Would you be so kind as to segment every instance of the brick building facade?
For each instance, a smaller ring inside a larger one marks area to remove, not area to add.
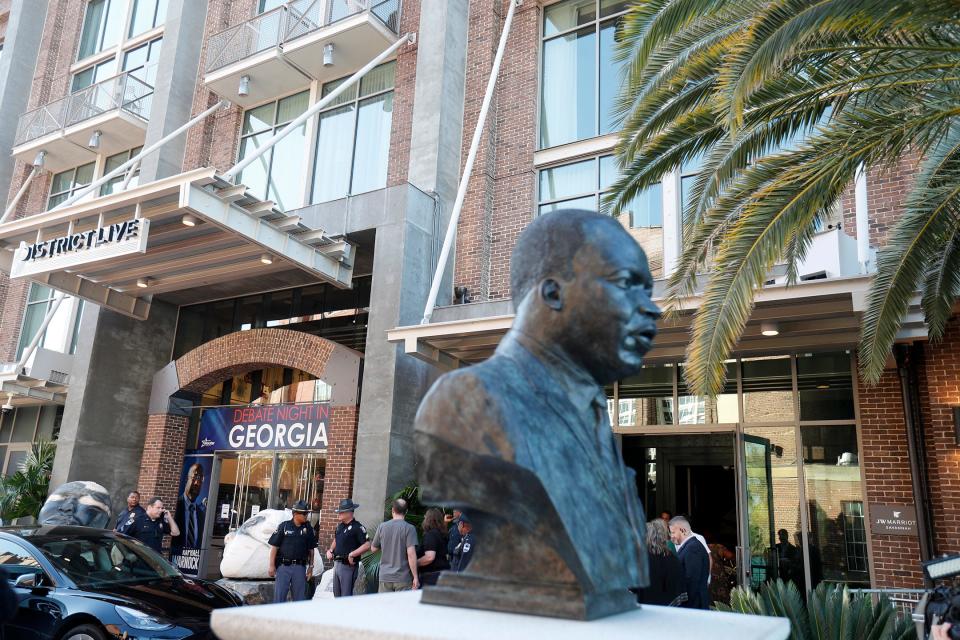
[[[136,34],[141,17],[130,0],[95,0],[127,16],[117,42],[85,56],[92,14],[88,0],[0,1],[0,39],[14,24],[26,35],[31,24],[40,43],[32,66],[6,67],[31,89],[6,116],[11,122],[87,89],[78,77],[112,59],[116,70],[95,82],[140,72],[126,63],[139,47],[164,38],[142,74],[157,88],[149,115],[122,113],[101,125],[105,145],[127,139],[126,158],[222,100],[230,101],[140,165],[139,186],[126,192],[144,208],[152,192],[190,171],[226,172],[388,46],[400,45],[369,77],[304,122],[303,129],[240,174],[248,192],[232,194],[211,172],[201,187],[298,240],[312,236],[347,249],[339,264],[351,270],[350,289],[275,264],[289,257],[223,227],[236,255],[270,266],[261,277],[250,263],[214,265],[184,236],[183,261],[168,281],[148,268],[159,261],[151,236],[144,257],[123,264],[136,277],[113,288],[150,304],[149,317],[133,319],[89,295],[72,294],[65,332],[75,336],[58,353],[71,359],[68,383],[51,398],[17,397],[17,406],[65,405],[55,480],[96,479],[119,499],[130,486],[173,500],[186,451],[195,446],[200,409],[217,405],[270,401],[270,394],[234,394],[241,383],[265,390],[269,367],[330,382],[325,353],[352,348],[364,356],[347,403],[336,405],[329,428],[320,526],[324,537],[331,532],[333,504],[350,495],[361,504],[360,520],[379,522],[385,496],[415,480],[411,423],[419,400],[444,366],[474,362],[490,351],[510,318],[509,257],[518,235],[540,212],[568,204],[599,207],[617,134],[604,124],[605,49],[625,6],[605,1],[574,15],[575,0],[525,1],[517,7],[463,207],[435,318],[458,328],[437,348],[422,328],[416,339],[387,341],[384,335],[419,323],[511,0],[387,0],[340,16],[341,2],[319,3],[330,13],[291,23],[303,3],[266,0],[168,0],[164,19]],[[760,296],[758,311],[735,355],[743,359],[789,356],[793,370],[773,384],[780,396],[751,396],[745,368],[740,375],[732,422],[714,405],[687,398],[676,375],[670,393],[628,395],[626,380],[611,391],[611,405],[657,397],[614,426],[626,446],[668,431],[681,447],[685,432],[725,434],[737,480],[733,531],[742,562],[772,554],[776,539],[751,540],[748,528],[787,529],[808,557],[848,572],[874,587],[918,587],[919,537],[870,533],[870,505],[914,505],[900,380],[892,367],[876,387],[863,387],[847,376],[852,413],[841,418],[804,418],[802,402],[815,402],[797,369],[808,354],[839,353],[853,363],[861,301],[870,272],[810,264],[811,280],[785,294],[779,280]],[[960,326],[955,319],[941,344],[927,344],[922,326],[903,336],[923,350],[921,416],[936,552],[958,551],[960,467],[951,409],[960,404]],[[93,162],[89,183],[117,164],[116,156],[92,147],[77,161],[79,121],[43,130],[0,128],[0,141],[14,150],[0,174],[0,189],[11,204],[44,150],[46,167],[33,177],[10,220],[21,221],[56,206],[54,198],[78,190],[79,168]],[[907,156],[899,166],[868,170],[864,203],[851,187],[840,202],[839,228],[823,232],[837,264],[850,265],[858,212],[869,212],[869,248],[876,251],[899,216],[918,159]],[[685,168],[665,177],[661,193],[620,220],[647,250],[658,278],[675,265]],[[14,364],[24,354],[23,330],[43,316],[37,287],[53,281],[0,275],[0,359]],[[595,43],[592,80],[546,89],[552,54],[578,38]],[[750,516],[744,435],[766,438],[771,513]],[[687,324],[668,325],[650,363],[675,367],[681,362]],[[63,209],[81,215],[84,203],[127,198],[116,186]],[[759,319],[780,321],[783,335],[771,340],[760,336]],[[575,133],[547,141],[545,121],[562,128],[575,121]],[[96,447],[105,452],[111,472],[87,461]],[[464,288],[470,304],[451,305],[454,287]],[[568,105],[593,105],[592,123]],[[44,385],[37,356],[25,369]],[[0,239],[18,238],[10,222],[0,225]],[[307,69],[303,59],[323,60],[329,53],[331,63]],[[694,407],[691,423],[682,422],[681,403]],[[194,215],[171,204],[166,216]],[[663,507],[683,512],[694,505],[677,502]],[[107,23],[97,35],[106,44]]]

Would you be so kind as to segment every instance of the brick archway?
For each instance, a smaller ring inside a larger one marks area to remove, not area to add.
[[[355,455],[361,354],[331,341],[305,333],[281,329],[253,329],[229,334],[206,343],[170,363],[155,375],[152,391],[138,487],[143,496],[157,495],[170,504],[176,502],[189,422],[189,411],[174,394],[199,394],[229,377],[269,367],[285,367],[299,369],[317,377],[332,387],[331,413],[328,428],[328,445],[322,506],[320,534],[325,541],[332,536],[336,521],[334,510],[341,499],[351,496]]]

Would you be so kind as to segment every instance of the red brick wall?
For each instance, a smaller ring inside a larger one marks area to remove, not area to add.
[[[924,374],[926,379],[926,411],[924,416],[928,472],[931,497],[936,553],[960,553],[960,448],[955,441],[952,413],[952,407],[960,406],[960,316],[955,316],[949,324],[942,343],[926,345]]]
[[[337,345],[321,338],[300,332],[278,329],[257,329],[229,334],[198,347],[176,361],[176,369],[181,389],[200,393],[230,376],[271,366],[281,366],[299,369],[324,379],[327,362]],[[188,418],[164,414],[149,415],[142,466],[138,486],[144,496],[158,494],[166,501],[176,498],[187,437]],[[337,519],[334,511],[340,500],[351,496],[355,458],[358,406],[332,406],[328,432],[328,442],[320,531],[322,542],[331,540]]]
[[[484,130],[458,228],[455,285],[468,287],[475,302],[509,297],[509,257],[519,232],[532,220],[535,194],[535,174],[533,168],[533,153],[536,148],[537,78],[540,9],[537,3],[529,2],[520,6],[516,11],[497,85]],[[475,0],[471,5],[469,18],[462,162],[466,159],[495,55],[508,5],[507,0]]]
[[[903,205],[915,178],[920,157],[915,154],[910,154],[903,157],[900,162],[888,167],[877,167],[869,169],[867,176],[867,192],[868,214],[870,226],[870,246],[875,247],[885,246],[888,233],[902,214]],[[853,193],[852,188],[844,195],[844,217],[843,228],[847,235],[856,238],[856,225]]]
[[[412,126],[418,46],[407,44],[399,49],[396,60],[394,100],[393,106],[391,140],[388,169],[387,186],[393,186],[402,184],[407,181]],[[403,3],[400,24],[400,34],[419,32],[420,2],[407,1]]]
[[[862,442],[861,461],[863,465],[868,504],[915,505],[912,489],[903,410],[899,380],[896,370],[887,370],[883,375],[879,383],[874,387],[861,386],[859,391],[860,425]],[[872,541],[875,588],[918,588],[922,586],[922,576],[919,565],[920,560],[919,541],[916,536],[896,536],[871,534]]]

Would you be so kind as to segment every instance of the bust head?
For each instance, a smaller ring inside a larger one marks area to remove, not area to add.
[[[613,217],[582,210],[562,210],[539,217],[521,234],[513,251],[511,266],[511,286],[517,311],[516,329],[539,341],[591,375],[598,384],[606,384],[638,372],[656,334],[656,322],[661,312],[651,299],[653,284],[646,257],[641,247]]]
[[[59,486],[49,496],[41,509],[38,520],[42,525],[75,525],[102,528],[108,526],[111,514],[110,497],[106,489],[97,483],[85,481],[72,481]]]

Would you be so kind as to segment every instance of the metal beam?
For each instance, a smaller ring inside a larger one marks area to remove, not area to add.
[[[116,291],[66,272],[55,272],[36,278],[38,282],[117,312],[144,321],[149,316],[150,301]]]

